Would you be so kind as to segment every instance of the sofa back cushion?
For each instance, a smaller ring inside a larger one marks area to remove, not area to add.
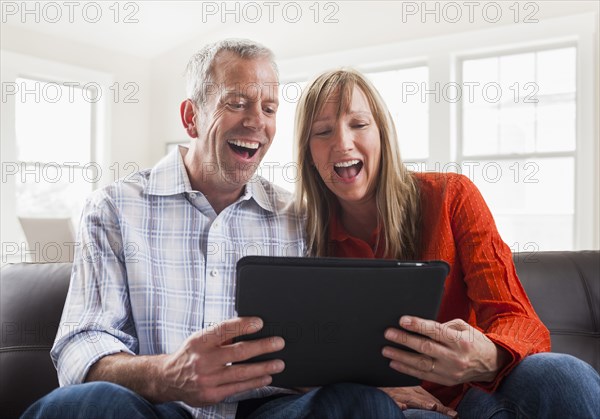
[[[538,315],[551,332],[552,352],[567,353],[582,359],[600,371],[600,251],[557,251],[552,252],[516,253],[513,257],[518,275]]]
[[[1,327],[0,350],[0,412],[2,417],[17,417],[32,403],[58,386],[57,374],[49,355],[50,350],[54,341],[68,289],[71,270],[71,263],[21,263],[2,266],[0,285],[0,313]]]

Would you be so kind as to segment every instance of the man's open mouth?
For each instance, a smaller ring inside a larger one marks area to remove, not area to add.
[[[256,142],[250,142],[238,140],[228,140],[228,143],[231,149],[236,153],[246,159],[252,158],[261,145]]]
[[[361,170],[363,166],[363,162],[359,160],[355,159],[356,160],[352,160],[341,162],[335,163],[334,168],[335,172],[343,179],[350,179],[358,175]]]

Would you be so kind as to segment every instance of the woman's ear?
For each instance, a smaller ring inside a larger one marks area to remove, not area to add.
[[[191,99],[186,99],[181,103],[180,108],[180,114],[183,125],[186,130],[188,134],[191,138],[197,138],[198,134],[195,124],[196,114],[197,110],[196,107]]]

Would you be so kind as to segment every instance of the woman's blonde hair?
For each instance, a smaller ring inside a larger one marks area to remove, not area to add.
[[[375,88],[363,74],[351,69],[341,69],[327,72],[320,75],[305,88],[298,104],[295,121],[295,145],[299,170],[299,182],[296,189],[296,201],[307,213],[307,244],[309,253],[313,256],[331,256],[333,250],[328,242],[329,220],[331,213],[338,209],[337,198],[328,188],[313,165],[309,145],[311,129],[315,117],[319,115],[326,101],[337,101],[337,116],[348,111],[354,88],[358,87],[365,94],[375,121],[379,129],[381,145],[381,158],[375,194],[379,222],[383,225],[384,242],[384,253],[387,258],[414,259],[418,257],[419,249],[419,194],[416,180],[405,167],[401,159],[395,126],[386,105]]]

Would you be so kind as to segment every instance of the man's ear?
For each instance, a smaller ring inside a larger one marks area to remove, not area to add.
[[[181,103],[180,108],[180,112],[182,123],[188,134],[192,138],[198,138],[198,133],[195,125],[196,123],[195,119],[196,115],[196,107],[191,99],[186,99]]]

